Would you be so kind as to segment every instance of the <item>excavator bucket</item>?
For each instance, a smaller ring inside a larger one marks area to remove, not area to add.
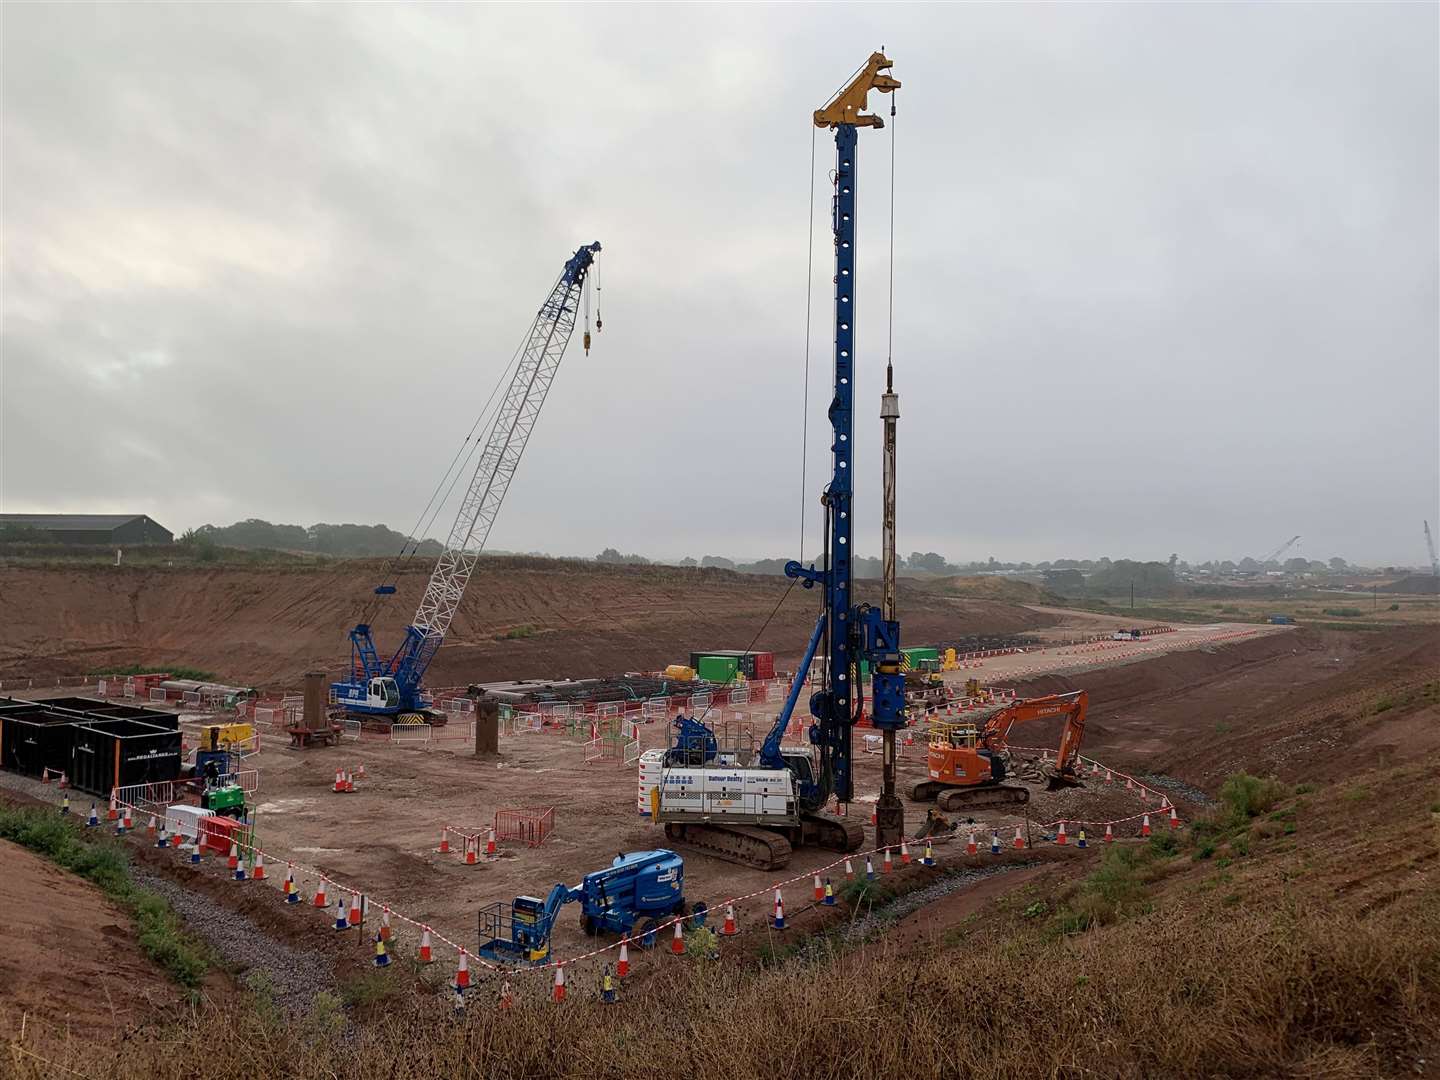
[[[1074,775],[1065,774],[1052,770],[1046,774],[1046,790],[1052,792],[1070,788],[1083,787],[1083,781]]]

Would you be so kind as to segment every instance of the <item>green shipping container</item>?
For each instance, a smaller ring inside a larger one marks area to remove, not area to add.
[[[917,647],[902,650],[913,669],[919,660],[933,660],[939,659],[939,649],[931,647]]]
[[[714,656],[700,656],[697,674],[701,680],[714,683],[725,683],[733,681],[738,670],[739,657]]]

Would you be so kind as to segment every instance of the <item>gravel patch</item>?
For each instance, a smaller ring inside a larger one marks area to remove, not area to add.
[[[248,917],[219,903],[200,890],[191,890],[137,862],[132,865],[132,876],[136,883],[162,897],[195,934],[212,947],[228,963],[246,974],[260,972],[267,976],[274,1002],[287,1016],[298,1017],[308,1012],[315,996],[322,991],[335,992],[332,970],[333,956],[298,949],[270,937]]]
[[[1171,792],[1188,802],[1204,807],[1214,806],[1216,801],[1212,796],[1203,791],[1176,779],[1162,774],[1146,774],[1137,776],[1147,786]]]

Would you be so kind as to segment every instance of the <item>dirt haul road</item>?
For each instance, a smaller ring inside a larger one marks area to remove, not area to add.
[[[317,567],[250,569],[0,566],[0,677],[70,675],[130,664],[190,666],[214,672],[229,683],[298,689],[305,670],[339,671],[348,660],[347,632],[360,618],[384,569],[378,560],[346,560]],[[686,662],[693,648],[772,650],[783,667],[796,662],[815,620],[817,596],[781,578],[739,574],[724,570],[618,566],[539,558],[499,557],[482,559],[444,647],[429,670],[428,684],[445,686],[512,678],[592,677]],[[1047,626],[1057,617],[1004,601],[938,596],[905,581],[900,589],[909,640],[922,641],[979,633],[1006,634]],[[381,651],[396,648],[429,576],[428,563],[399,575],[398,594],[389,598],[372,621]],[[857,588],[860,599],[878,600],[878,588],[868,581]]]

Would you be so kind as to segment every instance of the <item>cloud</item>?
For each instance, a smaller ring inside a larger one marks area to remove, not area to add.
[[[798,542],[810,167],[816,155],[807,498],[812,509],[828,466],[830,144],[808,115],[874,46],[886,44],[903,84],[893,126],[861,135],[856,547],[878,551],[878,391],[888,341],[889,157],[896,156],[894,355],[901,398],[901,546],[952,557],[1235,556],[1304,533],[1309,554],[1386,562],[1419,560],[1418,518],[1440,518],[1437,351],[1437,10],[1424,6],[1121,7],[295,6],[10,6],[3,43],[3,433],[0,492],[6,510],[118,509],[148,512],[174,529],[247,517],[412,524],[569,252],[600,238],[605,326],[590,357],[568,356],[493,536],[495,546],[590,555],[606,546],[660,555],[792,554]]]

